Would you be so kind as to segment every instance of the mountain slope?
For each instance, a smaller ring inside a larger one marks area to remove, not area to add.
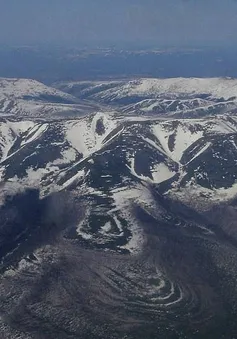
[[[237,330],[236,321],[237,235],[236,226],[237,170],[237,119],[234,113],[213,115],[206,113],[203,117],[183,119],[176,116],[123,112],[124,107],[113,103],[113,110],[105,109],[79,117],[24,117],[20,116],[2,117],[0,121],[0,174],[1,180],[0,203],[0,284],[1,298],[0,333],[7,338],[50,338],[134,339],[155,338],[234,338]],[[210,99],[206,98],[199,101],[202,106]],[[186,97],[189,106],[192,99]]]
[[[59,114],[76,112],[74,114],[85,114],[85,112],[91,112],[95,108],[87,103],[79,102],[79,100],[72,96],[59,90],[54,89],[34,80],[26,79],[16,79],[0,78],[0,114],[3,115],[31,116],[32,117],[53,116]]]
[[[2,180],[8,187],[34,187],[40,189],[41,197],[46,196],[51,192],[66,190],[79,190],[85,196],[103,201],[107,212],[116,210],[116,199],[121,199],[120,194],[128,196],[129,201],[143,197],[141,192],[146,191],[145,187],[156,187],[159,191],[187,203],[184,192],[189,191],[201,205],[206,204],[207,208],[219,201],[234,197],[237,177],[235,168],[237,156],[237,120],[232,117],[224,116],[216,118],[189,120],[169,120],[149,119],[139,120],[110,114],[99,113],[78,120],[39,121],[35,122],[31,121],[2,120],[0,128],[0,135],[1,157],[0,168]],[[144,198],[152,204],[152,197],[148,198],[149,194],[149,188]]]
[[[178,114],[185,117],[202,116],[213,114],[218,114],[232,111],[236,111],[237,83],[237,79],[221,78],[185,78],[155,79],[141,79],[129,81],[128,80],[118,81],[72,82],[60,82],[53,85],[55,87],[72,94],[80,98],[84,98],[98,102],[119,107],[124,112],[128,114],[160,114],[171,115]]]

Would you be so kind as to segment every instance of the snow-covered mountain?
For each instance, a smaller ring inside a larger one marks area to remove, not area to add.
[[[145,79],[116,81],[72,82],[61,82],[54,84],[55,87],[72,94],[80,98],[86,98],[86,99],[119,107],[123,112],[133,114],[152,114],[178,115],[182,117],[202,116],[212,114],[220,114],[237,110],[237,80],[228,78],[186,78],[154,79],[150,79]]]
[[[124,98],[134,94],[142,96],[139,81],[125,85],[125,81],[102,84],[83,83],[73,85],[66,97],[93,100],[87,105],[104,105],[100,111],[75,117],[37,116],[24,117],[19,110],[16,115],[0,117],[0,175],[1,179],[0,206],[0,286],[2,302],[0,328],[5,337],[37,338],[38,328],[49,338],[126,338],[193,338],[205,338],[210,332],[215,337],[234,337],[236,326],[237,233],[236,229],[237,167],[237,117],[233,109],[222,115],[207,111],[200,117],[190,115],[185,119],[178,113],[193,109],[193,105],[207,108],[209,103],[227,105],[234,102],[234,79],[209,80],[210,89],[204,86],[205,81],[183,80],[172,87],[170,78],[159,91],[157,79],[149,90],[151,97],[141,99],[150,104],[155,100],[170,100],[171,94],[184,104],[175,114],[141,114],[139,101],[134,104],[134,111],[129,110],[130,104],[119,104],[114,97],[108,102],[109,93],[116,91]],[[23,100],[24,95],[38,97],[44,90],[21,89],[12,96]],[[105,101],[101,96],[104,92],[108,94]],[[128,85],[128,93],[120,91]],[[47,94],[52,90],[46,87]]]
[[[118,248],[127,248],[138,251],[140,245],[135,243],[131,220],[123,215],[125,206],[132,204],[136,201],[145,208],[154,209],[151,193],[154,188],[161,194],[184,202],[192,207],[205,208],[207,209],[220,202],[234,198],[237,193],[237,117],[222,116],[206,119],[167,119],[169,120],[130,117],[106,113],[98,113],[94,115],[75,120],[41,121],[36,122],[28,120],[23,121],[4,119],[0,125],[0,146],[1,160],[0,164],[1,180],[6,184],[3,192],[16,188],[34,187],[39,189],[42,197],[58,191],[71,190],[89,200],[84,222],[77,229],[79,235],[90,243],[102,243],[97,238],[105,226],[104,219],[98,224],[96,233],[88,227],[88,219],[95,213],[102,213],[106,210],[108,219],[117,225],[116,242],[119,235],[124,236],[123,228],[117,218],[124,218],[129,225],[127,237]],[[107,231],[107,237],[112,241],[113,234]],[[134,249],[129,248],[131,241]],[[100,211],[98,199],[101,205]]]
[[[85,115],[97,111],[103,107],[107,110],[109,105],[110,110],[116,110],[121,113],[136,115],[162,115],[188,118],[193,117],[198,117],[217,114],[232,113],[237,111],[237,80],[228,78],[224,79],[220,78],[202,79],[193,78],[157,79],[124,80],[122,81],[62,82],[54,84],[50,87],[34,80],[26,79],[12,79],[0,78],[0,115],[7,115],[28,116],[35,117],[49,117],[66,115],[68,116]]]
[[[0,78],[0,115],[10,115],[38,117],[46,116],[51,117],[55,115],[70,114],[83,114],[94,111],[94,107],[77,99],[71,95],[43,84],[37,81],[28,79],[16,79]]]
[[[123,98],[129,96],[145,96],[149,95],[154,96],[164,95],[167,96],[172,95],[176,97],[186,95],[204,95],[216,98],[222,98],[227,99],[237,96],[237,80],[230,78],[172,78],[168,79],[148,78],[142,78],[142,79],[127,81],[128,80],[118,81],[72,82],[71,83],[63,82],[57,84],[64,89],[73,90],[75,86],[84,85],[85,88],[82,87],[82,93],[90,95],[92,94],[91,92],[96,90],[104,92],[103,98],[108,99],[114,94],[118,98]]]

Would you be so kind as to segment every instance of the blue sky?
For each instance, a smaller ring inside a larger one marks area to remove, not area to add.
[[[150,42],[159,45],[173,45],[177,46],[192,45],[228,45],[235,44],[237,35],[237,0],[232,0],[0,0],[0,43],[20,45],[50,43],[64,45],[79,45],[83,43],[102,45],[108,42],[131,42],[140,44]]]

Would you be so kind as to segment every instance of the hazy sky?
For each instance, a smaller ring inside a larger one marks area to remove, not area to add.
[[[195,45],[212,44],[223,45],[237,42],[237,0],[231,0],[0,0],[0,43],[15,44],[22,45],[26,44],[49,43],[79,45],[86,42],[90,43],[103,44],[107,42],[116,42],[153,43],[171,45]]]

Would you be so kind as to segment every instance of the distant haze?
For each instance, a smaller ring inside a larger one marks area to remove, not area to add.
[[[160,45],[187,46],[207,45],[214,46],[229,46],[236,42],[237,28],[237,1],[231,0],[114,0],[0,0],[1,7],[0,16],[0,44],[16,45],[41,44],[77,45],[84,44],[97,45],[123,43],[130,43],[137,44],[148,43]]]

